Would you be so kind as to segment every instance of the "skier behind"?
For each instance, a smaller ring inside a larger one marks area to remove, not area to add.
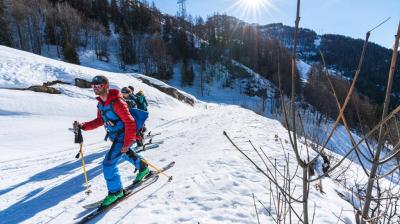
[[[109,135],[109,138],[113,143],[109,151],[107,152],[103,161],[103,173],[107,184],[108,194],[102,202],[102,206],[107,207],[124,196],[120,175],[117,166],[118,162],[122,157],[129,162],[134,165],[139,172],[136,176],[135,183],[140,181],[151,172],[150,171],[147,164],[142,161],[140,156],[130,149],[131,145],[137,137],[136,132],[136,122],[130,114],[127,106],[118,90],[114,89],[109,89],[109,84],[108,79],[104,76],[95,76],[92,81],[91,85],[94,91],[97,96],[98,104],[97,118],[91,121],[82,123],[77,122],[78,127],[85,131],[92,130],[101,126],[104,125]]]
[[[133,91],[134,91],[134,88],[131,86],[127,87],[123,87],[121,90],[121,92],[123,96],[123,98],[128,105],[129,109],[136,108],[137,108],[137,99]],[[136,139],[137,147],[143,146],[144,133],[146,129],[144,123],[143,126],[139,131],[138,129],[137,135],[141,138]]]
[[[148,104],[146,99],[144,95],[144,93],[141,89],[135,96],[136,96],[136,102],[138,109],[140,109],[146,111],[147,111],[147,108]]]
[[[136,100],[135,95],[134,95],[132,90],[130,88],[126,87],[125,87],[121,89],[121,92],[123,96],[123,98],[128,105],[129,109],[133,108],[137,108]]]
[[[133,86],[128,86],[128,87],[131,91],[133,95],[134,93],[134,87]]]
[[[124,99],[134,100],[135,102],[135,107],[133,108],[137,108],[142,110],[147,111],[148,104],[146,98],[145,98],[143,90],[141,90],[136,94],[134,94],[134,87],[132,86],[127,86],[129,87],[125,87],[121,90],[124,96]],[[125,91],[126,95],[124,93]]]

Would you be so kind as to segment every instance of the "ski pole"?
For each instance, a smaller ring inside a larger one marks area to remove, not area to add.
[[[79,152],[75,158],[79,158],[79,154],[81,156],[82,166],[84,174],[85,179],[86,189],[85,193],[88,195],[92,192],[91,191],[89,188],[88,179],[86,172],[85,164],[84,159],[83,151],[82,149],[83,141],[83,137],[81,131],[81,130],[78,126],[78,122],[76,121],[75,120],[74,125],[75,143],[79,143],[80,144],[80,148]]]
[[[153,165],[147,161],[145,159],[141,158],[142,161],[154,169],[159,173],[163,174],[164,176],[168,177],[168,181],[172,181],[172,178],[174,177],[170,176],[169,176],[164,172]]]
[[[88,177],[87,177],[85,165],[83,152],[82,147],[82,143],[80,143],[80,152],[82,164],[83,169],[84,173],[85,181],[86,185],[86,189],[85,193],[89,195],[91,192],[91,190],[89,188],[88,181]]]

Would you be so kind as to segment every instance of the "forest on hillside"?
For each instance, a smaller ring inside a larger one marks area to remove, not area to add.
[[[202,81],[211,83],[218,72],[218,66],[222,65],[233,71],[232,59],[245,65],[282,88],[283,93],[290,94],[291,88],[291,46],[294,28],[280,24],[273,24],[262,26],[255,24],[249,24],[230,16],[214,14],[206,18],[188,16],[184,18],[161,13],[156,6],[145,1],[129,0],[0,0],[0,25],[3,29],[0,35],[0,44],[42,55],[45,48],[54,47],[59,58],[71,63],[80,64],[78,51],[93,50],[98,60],[109,61],[111,48],[117,48],[119,64],[122,70],[131,65],[138,65],[140,73],[164,80],[172,79],[174,66],[178,63],[182,66],[182,85],[192,85],[195,75],[193,64],[198,64],[201,69]],[[299,32],[299,45],[297,52],[300,58],[312,64],[308,82],[302,84],[298,76],[296,81],[297,91],[304,100],[312,105],[323,114],[329,117],[336,117],[338,112],[335,101],[325,99],[334,99],[333,93],[328,87],[318,50],[324,52],[328,68],[336,70],[337,74],[330,74],[340,94],[339,99],[343,101],[349,87],[349,80],[354,74],[362,48],[362,40],[356,40],[338,35],[328,35],[318,36],[314,31],[302,28]],[[346,111],[349,123],[360,130],[359,121],[367,127],[372,127],[378,122],[384,96],[384,92],[390,60],[391,51],[372,43],[367,48],[366,57],[357,86],[357,91]],[[399,103],[399,85],[395,85],[391,108]],[[394,82],[399,83],[399,69]],[[251,93],[261,97],[263,92]],[[228,80],[225,88],[234,83]]]

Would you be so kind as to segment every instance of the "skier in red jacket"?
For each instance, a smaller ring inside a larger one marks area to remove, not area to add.
[[[113,143],[110,149],[105,156],[103,163],[103,172],[109,193],[103,201],[101,206],[108,206],[124,196],[120,175],[117,166],[118,162],[122,157],[134,165],[139,172],[136,176],[135,181],[140,182],[150,171],[146,163],[141,160],[141,157],[129,148],[138,137],[136,134],[136,124],[128,109],[128,107],[119,91],[115,89],[109,89],[109,84],[108,79],[104,76],[95,76],[93,79],[91,84],[95,94],[97,95],[98,105],[97,117],[91,121],[77,124],[81,129],[86,131],[94,129],[104,125],[107,131],[107,136]]]

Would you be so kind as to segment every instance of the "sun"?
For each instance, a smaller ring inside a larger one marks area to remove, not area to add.
[[[246,20],[255,21],[260,17],[260,15],[265,13],[269,14],[268,10],[273,10],[276,8],[271,4],[271,0],[232,0],[230,1],[234,1],[234,2],[228,10],[232,10],[238,17]]]
[[[256,8],[260,7],[263,3],[263,0],[239,0],[240,4],[241,4],[248,7],[252,8]]]

